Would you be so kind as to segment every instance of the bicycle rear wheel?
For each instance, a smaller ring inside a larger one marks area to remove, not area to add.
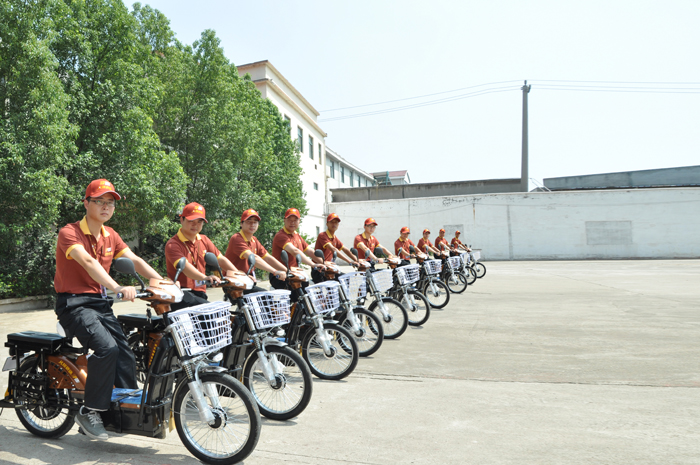
[[[446,284],[435,278],[425,282],[422,292],[428,300],[432,307],[440,309],[445,307],[449,303],[450,297],[450,293]]]

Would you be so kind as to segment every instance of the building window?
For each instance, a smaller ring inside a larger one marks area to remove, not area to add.
[[[362,187],[362,179],[364,178],[358,177],[358,187]]]
[[[319,163],[322,163],[322,147],[320,143],[318,145],[318,149]]]
[[[309,155],[310,159],[314,159],[314,156],[313,137],[309,135],[308,139],[309,147]]]
[[[319,190],[319,186],[317,182],[316,184],[315,181],[313,184],[314,190],[318,191]]]
[[[331,159],[330,164],[330,177],[334,179],[335,179],[335,170],[334,163]]]
[[[302,128],[298,126],[298,144],[300,152],[303,152],[303,130]]]
[[[341,165],[340,169],[341,175],[341,183],[345,183],[345,177],[344,166]]]
[[[284,115],[284,119],[289,125],[290,138],[292,136],[292,132],[291,121],[290,117],[286,115]]]
[[[350,182],[350,186],[353,187],[354,187],[354,176],[351,170],[349,173]]]
[[[318,226],[316,226],[316,234],[317,236],[320,235],[320,227]]]

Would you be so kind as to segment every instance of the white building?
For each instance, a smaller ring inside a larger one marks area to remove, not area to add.
[[[349,162],[334,151],[327,147],[326,150],[326,180],[327,192],[326,201],[329,205],[332,201],[330,189],[374,186],[376,183],[372,175]]]
[[[291,132],[290,136],[297,141],[301,152],[302,182],[308,209],[308,213],[303,219],[299,230],[306,235],[316,237],[319,232],[325,230],[326,191],[327,193],[325,170],[325,140],[326,134],[317,123],[318,112],[268,60],[237,66],[240,75],[250,74],[252,80],[264,98],[268,99],[277,107],[284,118],[290,122]],[[293,204],[288,207],[299,207]]]

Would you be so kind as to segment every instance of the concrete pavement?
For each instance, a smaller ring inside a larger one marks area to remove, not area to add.
[[[264,420],[261,440],[245,465],[291,464],[459,464],[463,463],[486,464],[700,464],[700,305],[700,260],[667,261],[487,262],[488,274],[461,295],[454,295],[445,310],[436,310],[423,328],[410,328],[399,340],[387,341],[375,355],[361,360],[353,375],[340,382],[314,380],[314,395],[308,408],[297,418],[283,423]],[[163,441],[133,436],[115,436],[106,443],[93,442],[78,434],[76,428],[59,440],[43,440],[27,433],[11,410],[0,414],[0,463],[35,464],[184,464],[199,463],[187,452],[174,431]],[[0,340],[4,343],[7,333],[29,329],[54,332],[55,318],[51,310],[0,314]],[[115,307],[117,314],[144,311],[144,304],[119,303]],[[3,362],[8,349],[1,347],[0,358]],[[8,376],[0,376],[3,393]]]

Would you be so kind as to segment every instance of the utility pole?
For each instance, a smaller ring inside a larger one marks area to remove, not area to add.
[[[521,89],[523,92],[523,103],[522,126],[522,147],[521,170],[521,191],[528,192],[529,181],[528,166],[528,94],[531,88],[531,85],[527,85],[527,81],[525,79],[524,85]]]

